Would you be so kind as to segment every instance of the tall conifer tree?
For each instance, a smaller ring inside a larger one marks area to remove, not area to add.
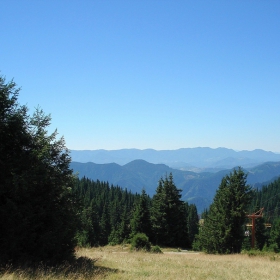
[[[131,222],[131,227],[132,235],[134,235],[138,233],[144,233],[149,237],[151,234],[150,210],[149,208],[150,208],[147,194],[146,194],[145,190],[142,190],[142,193],[133,213],[133,216]]]
[[[41,109],[37,109],[31,118],[27,113],[27,107],[18,105],[17,100],[19,91],[14,82],[6,83],[4,78],[0,77],[0,204],[0,218],[1,222],[0,233],[0,262],[4,263],[8,261],[19,262],[36,261],[49,262],[58,262],[73,256],[75,243],[76,217],[76,211],[74,201],[71,193],[74,182],[72,172],[69,167],[71,159],[63,138],[57,139],[57,132],[48,133],[48,129],[51,119],[49,115],[44,115]]]
[[[186,202],[187,218],[187,225],[188,231],[189,245],[191,246],[195,238],[195,237],[198,233],[198,224],[199,222],[197,210],[196,206],[193,204],[188,205]]]
[[[246,218],[246,210],[251,200],[251,187],[246,182],[247,175],[243,171],[241,168],[239,168],[223,178],[214,198],[214,202],[211,204],[209,212],[207,216],[204,220],[204,224],[201,229],[199,235],[199,241],[202,248],[209,253],[236,253],[240,252],[244,235],[244,225]]]
[[[154,234],[155,242],[162,245],[175,246],[188,246],[187,217],[184,203],[181,199],[181,190],[177,189],[174,183],[172,173],[165,180],[161,179],[157,188],[157,192],[153,198],[152,203],[152,213],[151,217],[152,223],[152,227]]]

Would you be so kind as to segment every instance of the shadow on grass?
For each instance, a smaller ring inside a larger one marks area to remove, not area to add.
[[[93,264],[98,260],[84,257],[80,257],[71,262],[66,262],[60,265],[56,266],[50,266],[42,264],[33,265],[15,266],[8,266],[0,269],[0,278],[5,279],[5,278],[18,279],[54,279],[52,278],[61,279],[103,279],[110,274],[119,272],[118,270],[104,267],[98,267]]]

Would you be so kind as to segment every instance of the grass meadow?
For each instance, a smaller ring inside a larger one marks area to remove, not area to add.
[[[77,250],[77,263],[73,265],[64,264],[59,267],[46,267],[42,266],[35,269],[27,268],[17,268],[7,267],[1,270],[0,279],[106,279],[110,280],[117,279],[153,279],[157,280],[172,279],[195,279],[199,280],[212,279],[260,279],[271,280],[280,279],[280,256],[272,253],[263,255],[254,254],[249,256],[247,254],[221,255],[209,255],[201,253],[183,251],[179,252],[174,249],[164,249],[162,254],[154,254],[142,252],[130,252],[129,247],[113,246],[95,248],[83,248]]]

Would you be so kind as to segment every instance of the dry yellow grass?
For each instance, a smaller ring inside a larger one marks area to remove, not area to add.
[[[100,267],[114,269],[114,272],[107,275],[106,279],[158,279],[174,279],[238,279],[280,279],[280,263],[277,259],[272,261],[269,257],[250,257],[246,255],[209,255],[201,253],[185,253],[167,252],[163,254],[152,254],[140,252],[126,253],[127,250],[116,247],[107,247],[100,249],[83,249],[78,254],[97,259],[96,265]]]
[[[224,279],[228,280],[233,279],[260,279],[271,280],[280,279],[280,266],[279,255],[275,258],[262,256],[232,255],[209,255],[201,253],[171,252],[168,250],[163,254],[153,254],[141,252],[129,252],[128,248],[116,247],[102,247],[104,248],[80,249],[77,253],[78,257],[83,256],[95,260],[95,269],[90,269],[86,268],[76,271],[69,272],[66,267],[59,272],[51,271],[38,271],[34,273],[7,271],[1,275],[0,279],[98,279],[105,279],[109,280],[118,279],[155,279],[153,280],[176,279]]]

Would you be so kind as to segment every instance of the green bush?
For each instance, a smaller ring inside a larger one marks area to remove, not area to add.
[[[156,246],[152,246],[150,252],[153,253],[158,253],[156,254],[160,253],[163,253],[161,249],[157,244]]]
[[[131,240],[131,249],[134,250],[141,250],[150,251],[151,247],[151,243],[149,241],[148,237],[143,233],[138,233],[134,235]]]
[[[278,244],[274,243],[272,243],[272,245],[271,243],[268,249],[268,250],[272,252],[279,253],[280,250],[279,249]]]
[[[88,236],[87,231],[83,230],[82,231],[78,231],[76,234],[76,238],[75,236],[77,242],[77,246],[79,247],[88,248],[90,247],[90,244],[88,242]]]
[[[203,249],[201,244],[200,243],[199,238],[198,240],[197,234],[192,244],[192,249],[195,251],[202,251],[202,249]]]
[[[114,229],[111,233],[108,238],[108,241],[109,245],[113,245],[112,246],[120,244],[124,241],[123,240],[120,235],[118,231]]]

